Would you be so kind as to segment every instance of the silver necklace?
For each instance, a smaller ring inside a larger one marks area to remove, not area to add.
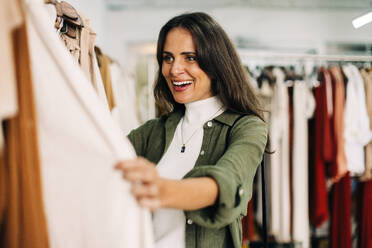
[[[183,117],[181,127],[181,136],[182,142],[181,153],[184,153],[186,148],[186,145],[197,132],[198,130],[202,128],[205,122],[193,132],[191,136],[185,141],[184,142],[183,131],[183,126],[185,117]],[[217,113],[223,108],[223,106],[219,108],[213,115],[209,117],[206,121],[210,121],[209,120],[214,118]]]

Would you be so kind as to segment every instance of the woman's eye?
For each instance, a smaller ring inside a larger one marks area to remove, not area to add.
[[[185,58],[189,61],[196,61],[196,56],[188,56]]]
[[[172,60],[174,60],[172,56],[166,55],[164,56],[163,57],[163,61],[167,63],[170,63],[174,61]]]

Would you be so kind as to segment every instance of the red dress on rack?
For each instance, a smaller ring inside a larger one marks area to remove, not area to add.
[[[359,213],[358,223],[359,225],[358,230],[359,228],[359,237],[358,248],[372,248],[372,213],[371,209],[372,203],[372,180],[368,180],[370,181],[359,183],[359,208],[358,206]]]
[[[322,68],[320,70],[321,83],[319,87],[315,88],[314,93],[316,102],[315,117],[314,122],[311,122],[309,126],[309,159],[310,157],[309,166],[309,210],[310,222],[313,226],[318,227],[322,225],[329,217],[327,192],[326,179],[326,168],[327,164],[332,163],[334,158],[333,141],[332,133],[331,117],[329,114],[329,105],[327,108],[327,80],[329,80],[329,75],[326,69]]]
[[[352,248],[351,218],[351,179],[348,173],[338,182],[333,185],[331,207],[332,205],[331,214],[331,221],[330,246],[328,247],[335,248]]]

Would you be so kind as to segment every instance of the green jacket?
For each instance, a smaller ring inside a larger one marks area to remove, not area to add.
[[[227,110],[203,126],[204,134],[200,153],[194,168],[183,178],[196,177],[211,177],[217,182],[219,189],[219,195],[214,205],[196,211],[184,211],[187,219],[186,228],[186,248],[193,248],[197,247],[206,248],[242,248],[241,219],[246,214],[248,202],[251,198],[253,181],[257,168],[260,164],[267,140],[267,126],[262,120],[250,114],[239,119],[240,115]],[[151,120],[131,132],[128,136],[138,155],[146,158],[152,162],[157,164],[171,143],[177,126],[184,113],[180,111],[171,113],[160,118]]]

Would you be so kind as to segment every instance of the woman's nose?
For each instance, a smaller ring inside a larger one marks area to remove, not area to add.
[[[171,69],[170,71],[173,76],[178,75],[184,72],[184,66],[181,61],[175,60],[172,64]]]

